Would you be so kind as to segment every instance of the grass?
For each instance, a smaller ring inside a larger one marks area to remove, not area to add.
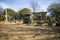
[[[26,24],[22,24],[23,23],[9,24],[7,25],[7,24],[2,24],[2,23],[0,24],[0,40],[60,40],[60,32],[59,31],[58,32],[56,30],[58,30],[58,29],[52,29],[52,28],[50,28],[48,26],[28,26]],[[2,25],[1,24],[2,24]]]

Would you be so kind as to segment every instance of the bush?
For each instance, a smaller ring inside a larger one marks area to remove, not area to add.
[[[20,25],[22,23],[17,23],[15,24]]]
[[[52,20],[52,23],[56,23],[56,20]]]
[[[44,23],[48,23],[48,20],[44,20]]]

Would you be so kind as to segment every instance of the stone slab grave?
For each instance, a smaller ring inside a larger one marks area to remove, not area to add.
[[[32,16],[30,14],[26,14],[24,19],[23,22],[25,24],[31,24],[31,20],[30,16]]]

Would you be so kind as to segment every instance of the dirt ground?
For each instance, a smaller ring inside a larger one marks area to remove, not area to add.
[[[0,24],[0,40],[60,40],[60,28],[56,27],[51,27],[53,28],[46,26],[28,26],[25,24]]]

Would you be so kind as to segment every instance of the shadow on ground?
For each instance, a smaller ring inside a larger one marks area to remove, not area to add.
[[[60,29],[59,28],[55,28],[45,27],[20,27],[20,24],[19,26],[17,25],[0,25],[0,40],[60,40]]]

